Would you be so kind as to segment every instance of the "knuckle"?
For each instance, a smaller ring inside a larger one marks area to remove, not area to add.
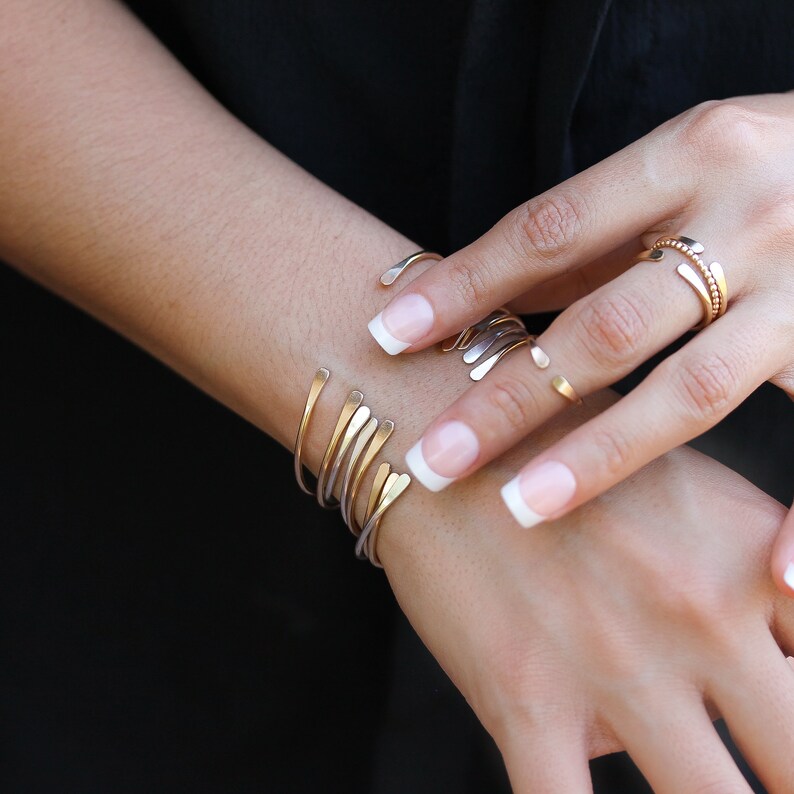
[[[633,296],[618,294],[605,294],[590,300],[585,300],[579,312],[578,325],[581,342],[593,359],[599,363],[621,363],[635,355],[642,346],[648,332],[650,311],[649,307],[642,305],[643,299]]]
[[[495,721],[505,718],[507,714],[503,707],[503,703],[512,704],[528,694],[530,678],[528,673],[534,668],[530,662],[532,655],[519,630],[513,635],[506,633],[498,620],[488,627],[491,631],[487,639],[487,643],[490,650],[491,674],[487,680],[478,682],[467,695],[467,699],[474,706],[481,719],[486,716]]]
[[[784,369],[784,370],[772,378],[771,382],[780,388],[790,397],[794,400],[794,366]]]
[[[664,574],[651,580],[654,603],[658,606],[660,613],[676,621],[699,629],[711,627],[724,608],[721,601],[699,572],[686,565],[682,565],[675,569],[671,566]]]
[[[592,441],[598,453],[604,472],[613,477],[622,477],[631,466],[632,458],[632,446],[628,439],[617,429],[611,427],[607,429],[601,427],[593,432]]]
[[[525,255],[549,259],[558,257],[570,249],[582,231],[587,209],[583,199],[575,192],[569,189],[560,189],[525,203],[516,212],[514,228],[518,238],[519,246]]]
[[[466,306],[488,304],[490,293],[484,267],[480,263],[455,260],[450,266],[446,274],[448,283],[462,304]]]
[[[500,374],[500,377],[494,380],[490,390],[490,402],[493,408],[505,419],[512,430],[517,431],[523,431],[529,428],[537,418],[539,414],[539,405],[537,397],[530,385],[517,376]]]
[[[742,639],[737,633],[736,626],[744,621],[742,610],[746,608],[736,597],[735,593],[725,586],[712,575],[705,574],[693,565],[682,565],[671,558],[662,563],[663,570],[654,574],[650,572],[646,580],[648,591],[655,608],[668,624],[679,627],[686,635],[704,644],[717,654],[734,655],[739,652]]]
[[[503,644],[492,649],[490,680],[476,699],[478,716],[489,729],[503,735],[518,730],[523,733],[535,730],[543,730],[550,724],[560,724],[571,718],[571,708],[565,699],[555,695],[560,677],[558,661],[544,655],[514,646],[506,648]]]
[[[776,194],[766,206],[759,208],[759,214],[763,219],[764,225],[773,238],[773,243],[788,242],[794,239],[794,194]]]
[[[682,395],[684,408],[688,417],[699,423],[703,420],[715,420],[725,415],[731,406],[733,396],[738,389],[739,377],[734,364],[719,353],[713,352],[700,359],[684,362],[678,372],[679,393]]]
[[[683,128],[683,134],[686,144],[696,151],[699,156],[726,158],[738,160],[756,156],[762,147],[765,136],[766,119],[759,113],[733,101],[708,101],[698,106],[688,116]]]

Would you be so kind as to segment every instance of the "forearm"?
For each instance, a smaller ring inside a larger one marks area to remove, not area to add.
[[[355,385],[378,398],[372,409],[407,431],[403,363],[388,360],[369,340],[365,324],[384,300],[376,279],[381,271],[417,246],[303,171],[224,111],[124,8],[103,0],[82,0],[39,20],[24,2],[4,2],[0,54],[0,254],[12,264],[122,332],[283,443],[291,444],[310,377],[320,363],[335,374],[328,393],[336,398]],[[432,354],[410,364],[411,381],[437,380],[435,394],[451,400],[456,390],[443,371],[454,364]],[[330,395],[319,410],[338,408]],[[318,455],[315,441],[309,447],[310,461]]]

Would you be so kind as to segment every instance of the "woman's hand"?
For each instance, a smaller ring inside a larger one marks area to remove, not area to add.
[[[657,793],[750,792],[710,722],[720,712],[750,763],[772,794],[794,791],[794,675],[777,643],[790,653],[794,647],[794,604],[777,593],[767,573],[770,547],[785,510],[736,474],[685,447],[674,451],[606,494],[552,526],[527,534],[493,509],[494,485],[527,446],[474,474],[466,490],[452,489],[436,496],[417,488],[394,506],[381,535],[379,551],[395,593],[411,622],[501,747],[516,794],[586,792],[591,790],[587,759],[626,748]],[[545,445],[570,428],[558,421],[542,432]],[[588,401],[591,407],[608,405],[613,399],[601,393]]]
[[[704,264],[717,260],[724,266],[731,303],[726,313],[659,365],[642,384],[613,407],[571,433],[526,465],[504,494],[512,510],[524,526],[560,516],[601,493],[654,458],[712,427],[766,379],[794,393],[794,93],[709,102],[676,118],[615,155],[512,211],[484,236],[427,270],[390,302],[382,312],[380,327],[412,351],[429,347],[531,289],[520,301],[535,308],[576,300],[536,341],[552,362],[545,370],[534,364],[528,347],[517,350],[439,416],[426,430],[413,457],[415,474],[434,487],[471,474],[570,403],[552,387],[552,377],[562,374],[581,396],[617,381],[701,320],[704,307],[692,287],[677,274],[675,265],[694,263],[670,248],[660,262],[643,261],[609,281],[661,235],[690,235],[705,245]]]
[[[106,321],[287,445],[293,440],[304,397],[303,382],[319,364],[330,366],[339,395],[356,385],[366,389],[379,413],[397,420],[396,439],[419,431],[434,413],[434,403],[458,397],[464,375],[447,360],[384,361],[354,330],[376,311],[375,274],[413,248],[405,239],[313,179],[228,115],[118,3],[91,0],[70,4],[69,14],[41,14],[22,0],[3,0],[6,26],[0,26],[0,94],[3,98],[0,153],[0,253],[17,267]],[[778,607],[760,569],[780,509],[741,480],[689,453],[678,452],[647,472],[547,533],[523,534],[494,519],[493,481],[505,473],[502,461],[476,475],[466,496],[446,494],[434,502],[417,487],[388,514],[379,550],[402,602],[425,638],[500,742],[518,790],[566,792],[588,787],[584,758],[626,744],[661,791],[687,792],[690,783],[729,780],[721,790],[743,789],[704,715],[703,694],[727,715],[750,757],[773,791],[783,791],[791,777],[794,705],[769,625],[786,649],[792,649],[792,614]],[[672,497],[676,511],[657,518],[645,510]],[[315,435],[306,452],[316,465],[321,444]],[[317,427],[329,426],[331,409],[318,409]],[[707,480],[708,491],[695,490],[691,477]]]

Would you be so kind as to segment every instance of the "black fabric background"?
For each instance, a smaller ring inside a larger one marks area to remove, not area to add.
[[[287,453],[116,335],[7,269],[0,269],[0,789],[5,792],[394,792],[498,792],[506,789],[497,753],[461,699],[397,613],[383,575],[353,560],[348,535],[336,516],[320,511],[294,487]],[[794,88],[794,4],[783,2],[616,0],[611,2],[338,2],[137,0],[129,4],[230,110],[311,172],[413,238],[445,252],[465,244],[517,203],[626,144],[668,117],[704,99]],[[791,403],[771,386],[760,391],[699,446],[735,467],[782,501],[791,498]],[[648,789],[620,757],[593,763],[597,792],[640,792]]]

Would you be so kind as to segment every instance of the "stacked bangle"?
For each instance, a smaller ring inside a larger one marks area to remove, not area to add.
[[[324,453],[315,485],[311,487],[307,481],[302,458],[304,442],[317,401],[330,376],[329,369],[319,368],[312,381],[298,429],[294,450],[294,471],[299,485],[305,493],[314,495],[321,506],[327,509],[339,507],[344,521],[356,538],[355,553],[359,559],[369,559],[374,566],[381,567],[377,552],[378,531],[384,514],[406,489],[412,480],[408,474],[395,472],[388,462],[381,463],[369,490],[361,526],[356,519],[356,506],[364,476],[395,429],[392,420],[379,421],[363,403],[365,395],[357,389],[351,392],[342,408]],[[521,346],[530,345],[536,364],[544,366],[539,356],[545,356],[534,344],[521,319],[502,307],[442,343],[441,348],[444,352],[463,351],[463,361],[471,366],[470,379],[478,381],[511,352]],[[380,278],[381,285],[389,286],[411,265],[419,261],[443,259],[438,253],[422,250],[407,257],[386,271]],[[333,495],[342,475],[338,501]]]
[[[294,448],[294,466],[297,482],[305,493],[314,495],[321,506],[328,509],[340,507],[343,518],[357,540],[355,550],[358,559],[369,559],[374,566],[382,567],[377,554],[377,535],[383,515],[411,483],[410,475],[393,472],[388,462],[381,463],[368,495],[363,526],[359,526],[354,514],[361,484],[368,469],[394,430],[394,423],[390,420],[379,421],[363,403],[364,394],[356,389],[350,393],[341,410],[322,459],[315,486],[311,488],[306,480],[302,456],[304,442],[315,406],[330,375],[329,369],[320,368],[314,376],[299,425]],[[339,501],[334,496],[334,491],[342,474]]]

